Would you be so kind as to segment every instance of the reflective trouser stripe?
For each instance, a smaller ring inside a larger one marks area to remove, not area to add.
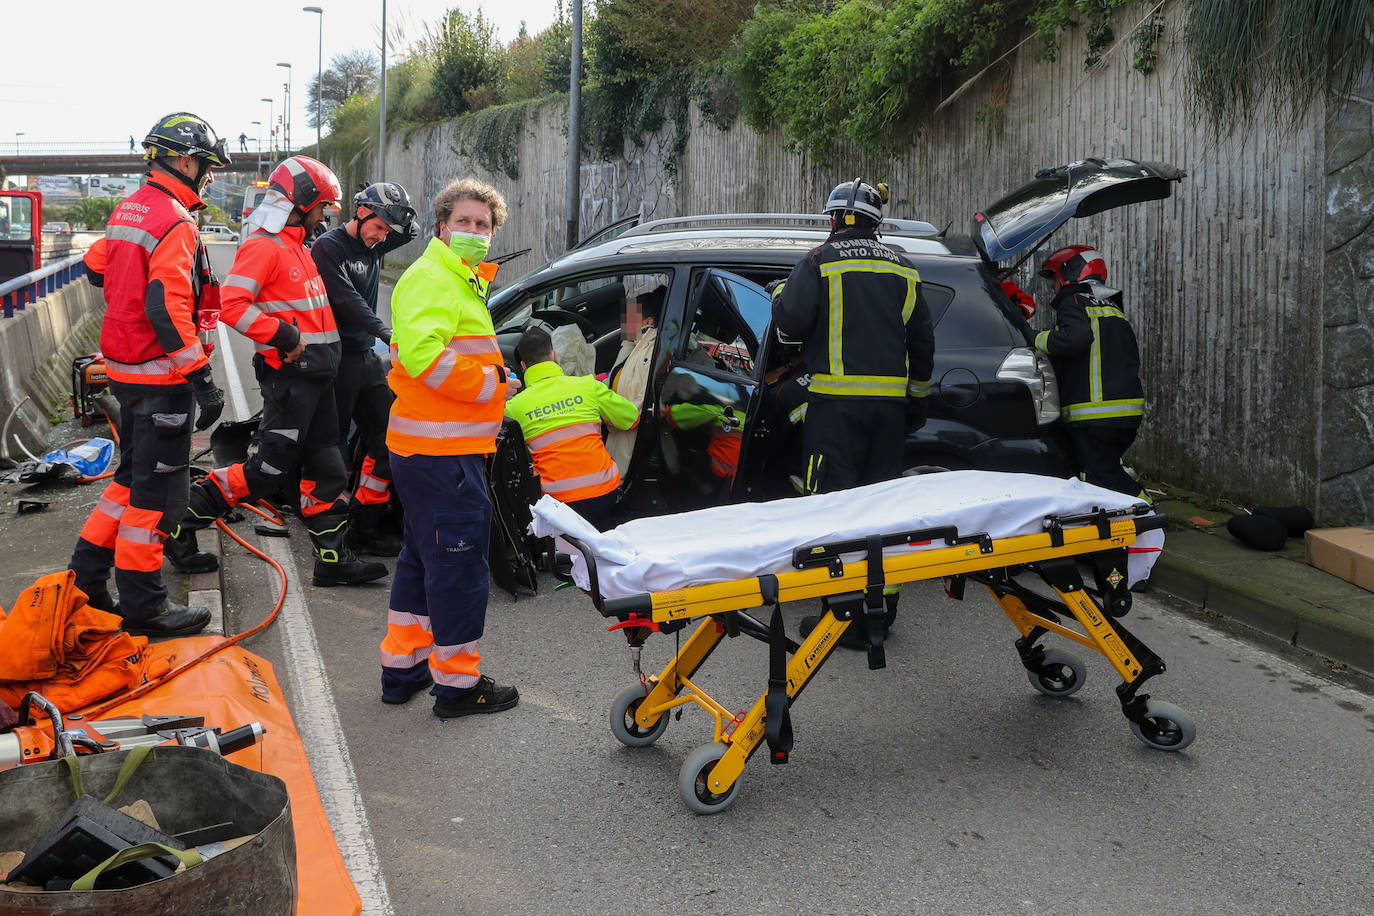
[[[914,398],[923,398],[928,396],[931,384],[930,380],[909,380],[907,387],[907,396]]]
[[[326,512],[332,507],[343,502],[342,497],[330,500],[322,500],[313,495],[318,482],[302,478],[300,482],[300,507],[303,516],[314,516]]]
[[[378,505],[388,502],[391,482],[375,475],[376,460],[370,456],[364,459],[361,469],[358,488],[355,495],[358,502],[363,505]]]
[[[163,535],[157,528],[164,514],[159,510],[152,510],[129,506],[125,511],[121,520],[115,544],[115,566],[120,569],[142,572],[154,572],[160,570],[163,560]]]
[[[236,505],[239,500],[248,496],[250,491],[245,478],[243,464],[236,464],[223,468],[219,468],[212,470],[208,477],[216,486],[230,505]]]
[[[1096,402],[1088,402],[1066,405],[1061,408],[1061,415],[1066,422],[1143,416],[1144,398],[1131,398]]]
[[[381,663],[383,667],[408,668],[427,660],[433,645],[429,617],[389,609],[387,633],[380,646]]]
[[[480,655],[476,649],[477,641],[472,641],[461,645],[447,646],[435,645],[429,657],[429,666],[432,677],[436,684],[461,689],[475,686],[479,679],[479,669]]]
[[[129,488],[120,484],[111,482],[105,489],[83,527],[80,536],[93,545],[104,548],[114,549],[121,519],[128,505],[130,494]]]

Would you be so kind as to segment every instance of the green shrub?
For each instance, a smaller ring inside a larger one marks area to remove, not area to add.
[[[495,26],[479,11],[470,16],[457,8],[449,11],[436,37],[433,78],[434,95],[440,110],[450,117],[463,114],[472,108],[464,94],[478,86],[498,86],[504,76],[503,50],[495,38]]]

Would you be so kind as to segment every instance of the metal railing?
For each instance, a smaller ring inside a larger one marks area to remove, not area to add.
[[[85,276],[83,261],[84,254],[77,254],[0,284],[0,303],[3,307],[3,318],[13,317],[15,310],[23,311],[27,303],[32,303],[71,282]]]
[[[142,146],[136,143],[132,149],[127,139],[70,141],[26,140],[9,143],[0,138],[0,153],[7,155],[34,155],[112,154],[120,153],[142,155]]]

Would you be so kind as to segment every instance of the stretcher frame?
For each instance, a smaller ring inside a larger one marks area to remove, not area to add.
[[[786,763],[792,743],[789,709],[852,625],[867,625],[870,669],[884,667],[882,589],[941,577],[951,598],[961,599],[967,581],[985,585],[1020,635],[1014,644],[1033,688],[1049,696],[1069,696],[1084,684],[1087,670],[1075,655],[1039,644],[1050,633],[1103,655],[1122,678],[1115,691],[1134,735],[1150,747],[1176,752],[1188,746],[1196,735],[1192,721],[1181,709],[1140,692],[1147,680],[1165,672],[1165,662],[1120,622],[1132,602],[1125,583],[1126,549],[1142,532],[1165,527],[1166,518],[1140,506],[1045,518],[1043,533],[995,538],[985,533],[962,534],[953,526],[886,533],[863,539],[806,545],[793,551],[792,571],[615,598],[600,595],[595,553],[575,536],[561,536],[586,559],[590,598],[603,616],[619,621],[608,628],[625,631],[638,681],[615,699],[610,714],[612,732],[626,746],[649,746],[665,731],[671,710],[694,703],[714,719],[713,741],[696,749],[681,766],[679,788],[687,808],[705,815],[725,810],[736,799],[745,762],[766,742],[772,763]],[[745,713],[736,714],[709,695],[696,680],[698,671],[725,638],[746,635],[770,644],[769,687]],[[639,653],[650,632],[677,632],[694,620],[700,621],[657,677],[643,674]],[[824,598],[821,620],[800,644],[785,636],[781,602]],[[1054,599],[1017,580],[1032,572],[1053,590]],[[1093,560],[1096,592],[1085,585],[1078,560]],[[773,615],[767,625],[745,611],[770,606]],[[945,546],[898,553],[891,548],[941,543]]]

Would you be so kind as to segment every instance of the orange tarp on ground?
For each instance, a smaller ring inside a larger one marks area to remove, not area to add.
[[[204,715],[208,725],[221,727],[225,731],[257,720],[267,731],[258,745],[227,755],[226,760],[273,775],[285,781],[290,795],[296,842],[299,892],[296,911],[303,916],[356,916],[361,910],[361,900],[349,876],[316,788],[305,752],[270,663],[237,645],[218,653],[138,699],[101,713],[99,719],[148,714]],[[147,652],[174,667],[216,644],[220,637],[192,637],[155,644]]]

